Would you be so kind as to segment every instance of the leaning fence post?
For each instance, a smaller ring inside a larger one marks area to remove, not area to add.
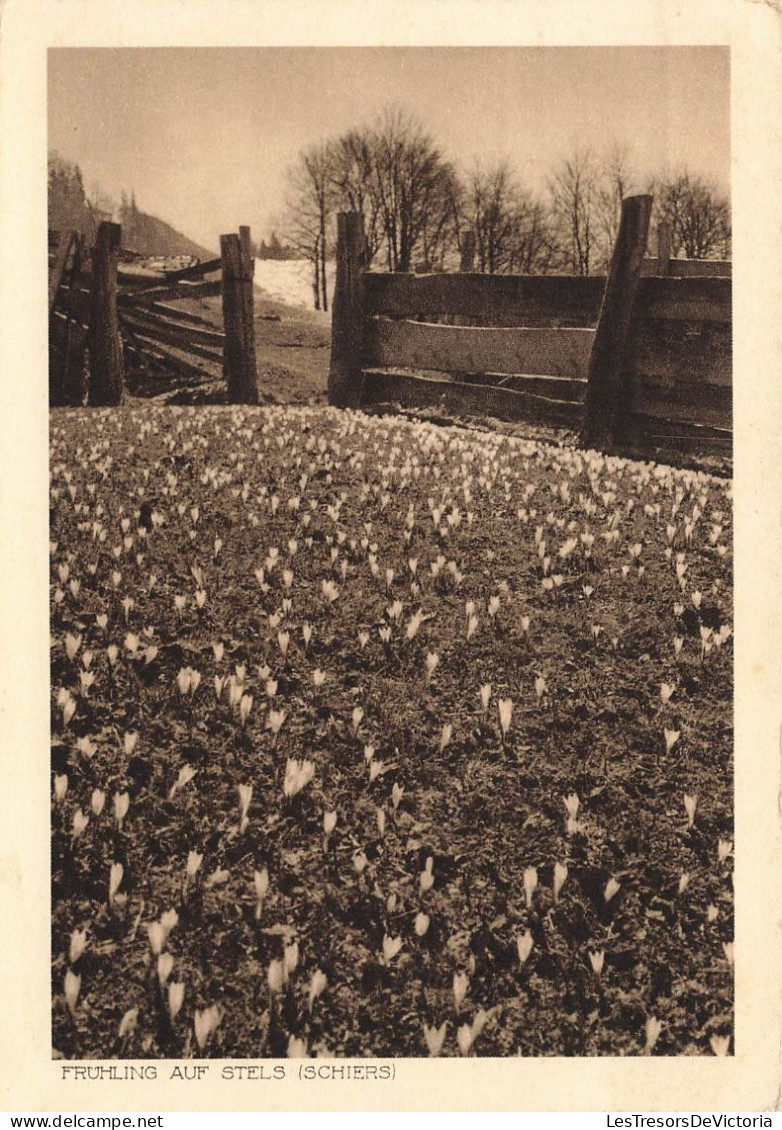
[[[633,309],[641,267],[645,253],[653,197],[648,194],[625,198],[622,203],[620,226],[610,265],[588,368],[586,405],[582,439],[583,446],[611,450],[624,434],[629,408],[629,389],[626,368],[626,357]]]
[[[253,265],[249,255],[249,228],[243,244],[242,236],[233,233],[220,236],[222,267],[222,303],[225,338],[223,362],[223,372],[227,387],[227,395],[229,403],[258,404],[259,398],[254,339],[253,308]]]
[[[367,260],[366,244],[361,213],[338,213],[336,277],[332,311],[332,334],[330,367],[328,379],[328,396],[330,404],[340,407],[356,407],[361,403],[363,391],[364,285],[364,272]]]
[[[91,307],[89,339],[90,372],[88,402],[92,406],[115,406],[121,404],[124,390],[124,374],[122,348],[117,311],[117,271],[122,230],[120,224],[104,221],[99,226],[92,258]]]

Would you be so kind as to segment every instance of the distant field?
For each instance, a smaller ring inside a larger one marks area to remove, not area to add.
[[[314,308],[314,299],[312,277],[312,267],[308,260],[256,260],[255,281],[264,293],[274,300],[292,306]],[[327,278],[329,307],[333,297],[335,264],[330,261],[327,265]]]

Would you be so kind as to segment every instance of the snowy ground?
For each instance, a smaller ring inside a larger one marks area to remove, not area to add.
[[[255,273],[255,283],[269,298],[292,306],[314,308],[314,299],[311,262],[305,260],[256,260]],[[327,275],[329,307],[333,296],[334,282],[334,263],[330,261],[327,265]]]

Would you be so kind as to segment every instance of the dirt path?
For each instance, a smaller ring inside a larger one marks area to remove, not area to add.
[[[329,360],[331,317],[329,313],[288,306],[269,300],[256,287],[255,300],[255,346],[262,403],[326,404],[326,388]],[[167,384],[160,394],[160,401],[171,403],[218,403],[223,401],[224,390],[220,366],[203,365],[214,378],[194,387],[179,386],[175,381]],[[221,298],[183,300],[175,304],[185,312],[196,313],[221,329],[222,325]]]

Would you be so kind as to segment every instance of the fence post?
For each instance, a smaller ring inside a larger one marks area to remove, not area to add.
[[[658,226],[657,233],[658,255],[658,271],[659,275],[664,276],[668,274],[668,266],[671,256],[671,252],[672,236],[670,224],[666,221],[661,221]]]
[[[462,242],[459,273],[469,273],[473,271],[474,265],[476,242],[476,238],[474,230],[469,230],[464,233]]]
[[[49,274],[49,284],[48,297],[50,318],[54,309],[58,291],[64,274],[73,244],[76,238],[76,232],[72,230],[61,232],[59,242]]]
[[[585,415],[582,433],[582,445],[610,450],[620,441],[626,429],[631,391],[626,370],[626,358],[633,308],[641,267],[645,253],[653,197],[649,195],[626,197],[622,203],[620,226],[610,265],[589,363]]]
[[[249,226],[243,225],[239,227],[239,238],[243,256],[245,260],[249,265],[250,272],[254,275],[254,259],[252,255],[251,242],[251,230]]]
[[[120,224],[104,221],[99,226],[92,258],[91,307],[89,338],[90,377],[89,381],[88,404],[95,406],[115,406],[121,404],[124,390],[124,374],[122,348],[117,311],[117,270],[122,231]]]
[[[361,403],[363,394],[364,282],[363,276],[367,261],[366,243],[361,213],[338,213],[337,252],[335,289],[332,307],[332,334],[330,367],[328,379],[328,396],[330,404],[340,407],[356,407]]]
[[[225,338],[223,362],[223,372],[227,387],[228,403],[258,404],[259,398],[254,339],[253,308],[253,264],[245,249],[249,252],[249,228],[243,244],[242,236],[233,233],[220,236],[222,268],[222,301]]]

